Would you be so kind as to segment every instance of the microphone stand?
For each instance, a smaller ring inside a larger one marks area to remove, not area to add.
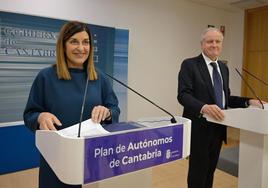
[[[248,74],[262,83],[267,86],[268,86],[268,84],[261,79],[254,75],[245,69],[243,67],[242,70]]]
[[[256,94],[252,88],[247,82],[242,75],[238,70],[239,69],[235,68],[236,71],[239,75],[243,81],[247,86],[250,90],[260,103],[262,107],[263,110],[264,108],[264,106],[262,102],[258,96]]]
[[[88,88],[89,77],[87,77],[86,85],[83,98],[83,101],[81,109],[80,118],[79,122],[78,135],[78,139],[80,137],[81,127],[82,120],[83,116],[84,109],[86,98],[86,96]]]
[[[176,121],[174,116],[170,113],[158,105],[156,104],[152,101],[139,93],[125,84],[119,80],[108,74],[109,73],[104,72],[104,74],[105,74],[113,80],[114,80],[130,90],[141,97],[149,102],[163,111],[172,117],[170,121],[172,122],[170,123],[177,123],[177,121]]]

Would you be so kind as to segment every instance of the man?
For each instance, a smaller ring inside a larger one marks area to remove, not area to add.
[[[222,125],[209,122],[201,115],[206,114],[220,121],[224,119],[224,114],[222,110],[228,107],[234,108],[241,107],[246,107],[249,105],[259,105],[258,100],[234,96],[230,96],[229,81],[229,72],[227,66],[220,61],[218,59],[222,49],[223,35],[217,28],[207,28],[201,36],[201,43],[202,53],[198,56],[184,60],[181,67],[178,79],[178,94],[177,98],[180,104],[184,106],[183,116],[192,120],[191,147],[191,151],[189,159],[188,182],[188,188],[212,188],[213,184],[213,177],[219,157],[222,141],[226,141],[226,127]]]

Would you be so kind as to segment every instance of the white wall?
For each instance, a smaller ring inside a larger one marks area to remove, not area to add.
[[[181,115],[182,108],[178,103],[176,98],[177,94],[177,77],[180,65],[183,59],[189,57],[198,55],[200,52],[200,34],[205,27],[209,24],[217,26],[226,25],[226,37],[224,43],[224,48],[221,59],[227,59],[232,67],[241,67],[242,63],[243,29],[243,12],[236,13],[232,13],[217,9],[192,3],[186,0],[48,0],[44,1],[36,0],[0,0],[0,10],[5,11],[69,20],[78,20],[90,23],[128,29],[130,30],[129,53],[129,71],[128,84],[155,102],[175,115]],[[139,97],[129,92],[128,99],[128,120],[134,120],[140,117],[157,116],[163,116],[165,114]],[[234,71],[230,70],[231,76],[231,87],[238,96],[240,93],[240,80],[234,75]]]
[[[244,12],[238,12],[233,14],[230,17],[230,26],[232,35],[230,37],[230,41],[231,41],[229,50],[230,56],[229,55],[230,62],[228,66],[229,66],[230,76],[230,85],[232,92],[233,95],[241,95],[241,80],[237,73],[236,74],[235,68],[236,68],[241,71],[243,59],[244,31]]]

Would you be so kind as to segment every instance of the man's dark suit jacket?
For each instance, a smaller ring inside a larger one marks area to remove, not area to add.
[[[183,61],[179,75],[178,80],[178,94],[177,98],[180,103],[184,106],[183,116],[192,120],[192,136],[198,136],[194,134],[200,134],[200,132],[194,129],[200,126],[204,125],[211,126],[216,126],[211,123],[207,122],[205,118],[204,119],[200,113],[201,109],[205,104],[215,104],[216,102],[213,86],[209,72],[205,61],[201,53],[199,56],[187,59]],[[246,102],[248,98],[239,97],[230,95],[229,82],[229,71],[227,66],[220,61],[218,61],[219,66],[221,73],[223,81],[223,87],[225,95],[225,108],[229,107],[233,108],[242,107],[247,107]],[[222,139],[226,141],[226,127],[222,125],[216,125],[220,126],[222,130]]]

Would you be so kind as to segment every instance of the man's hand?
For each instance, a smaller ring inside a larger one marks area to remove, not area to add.
[[[207,104],[202,107],[202,112],[200,113],[206,114],[218,121],[223,121],[225,117],[224,113],[223,112],[218,106],[213,104],[214,105],[209,105]]]
[[[255,99],[250,99],[249,101],[249,105],[256,106],[260,108],[262,108],[262,105],[259,100]],[[268,102],[262,101],[260,101],[264,104],[265,104]]]

